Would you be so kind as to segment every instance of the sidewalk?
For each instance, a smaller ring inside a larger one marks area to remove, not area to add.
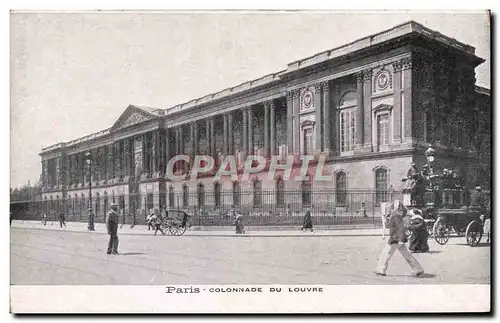
[[[250,227],[246,228],[247,233],[243,235],[236,235],[234,232],[234,227],[199,227],[193,226],[189,228],[183,236],[202,236],[206,237],[211,236],[217,237],[236,236],[267,237],[294,237],[343,236],[382,236],[382,229],[371,226],[356,226],[340,225],[338,226],[316,226],[314,232],[302,232],[299,227]],[[11,228],[20,228],[40,230],[65,231],[85,233],[90,233],[87,229],[87,223],[79,222],[67,222],[66,227],[60,228],[59,222],[55,222],[47,221],[45,227],[41,221],[29,221],[13,220]],[[119,234],[126,235],[153,235],[154,231],[148,231],[146,225],[137,225],[133,228],[129,225],[123,225],[119,230]],[[107,234],[106,228],[104,223],[96,223],[94,233],[101,234]]]

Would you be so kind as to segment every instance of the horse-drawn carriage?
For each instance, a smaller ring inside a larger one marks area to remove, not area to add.
[[[164,232],[168,232],[173,235],[178,236],[183,235],[186,231],[188,224],[189,215],[185,212],[181,210],[171,209],[166,209],[162,215],[161,220],[161,227]]]
[[[444,169],[442,175],[436,175],[428,165],[424,165],[424,170],[420,173],[416,173],[412,170],[412,175],[416,184],[410,191],[412,204],[409,208],[420,209],[428,228],[429,234],[432,234],[436,242],[441,245],[445,245],[448,241],[452,232],[459,236],[465,236],[467,244],[471,246],[477,246],[480,242],[483,235],[484,219],[488,211],[485,206],[466,206],[466,192],[462,183],[462,179],[455,172]]]

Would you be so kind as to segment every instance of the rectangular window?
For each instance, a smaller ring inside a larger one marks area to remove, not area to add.
[[[377,127],[378,145],[388,145],[389,143],[389,115],[387,114],[377,115]]]
[[[355,138],[356,134],[356,120],[355,109],[346,109],[340,112],[340,138],[341,152],[350,151],[354,149]]]
[[[303,135],[304,135],[303,141],[304,143],[304,154],[309,155],[313,153],[313,129],[311,128],[306,128],[308,129],[304,129]]]

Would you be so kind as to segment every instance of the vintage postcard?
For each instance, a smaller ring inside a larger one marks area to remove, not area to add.
[[[491,147],[490,11],[445,12],[375,11],[45,11],[13,10],[10,14],[11,163],[10,202],[10,304],[12,313],[366,313],[491,312]]]

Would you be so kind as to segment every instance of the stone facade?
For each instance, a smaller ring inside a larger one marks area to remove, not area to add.
[[[456,168],[465,175],[472,186],[484,178],[489,166],[489,141],[491,133],[483,129],[489,119],[491,104],[488,90],[475,87],[474,68],[484,61],[474,54],[474,48],[442,35],[414,22],[410,22],[382,33],[288,64],[287,69],[165,110],[130,105],[111,128],[85,137],[42,149],[43,200],[71,214],[82,215],[86,207],[82,202],[88,200],[89,176],[92,180],[93,206],[102,217],[112,200],[122,206],[124,214],[130,216],[138,210],[153,207],[186,207],[183,191],[208,192],[203,205],[217,205],[215,190],[234,191],[234,181],[228,180],[215,184],[212,176],[201,176],[195,180],[171,182],[165,177],[167,164],[172,156],[186,154],[192,158],[198,154],[210,155],[219,163],[226,155],[235,155],[239,167],[248,155],[277,156],[282,163],[290,156],[306,154],[315,156],[310,173],[315,174],[315,165],[320,155],[326,158],[325,172],[331,177],[331,181],[315,181],[313,175],[307,188],[335,190],[337,181],[347,190],[373,190],[381,188],[399,190],[403,184],[401,180],[412,161],[420,167],[425,163],[424,150],[432,143],[438,152],[436,167]],[[255,187],[277,189],[276,177],[269,179],[266,171],[245,180],[238,180],[239,190],[251,192]],[[283,190],[300,190],[305,183],[298,181],[285,181]],[[332,197],[319,195],[313,203],[327,205],[332,203]],[[176,174],[189,171],[189,163],[175,163]],[[196,194],[189,194],[188,206],[197,205]],[[85,155],[89,150],[93,156],[90,171]],[[242,197],[241,203],[253,203],[251,194]],[[230,194],[223,194],[224,204],[233,202]],[[488,159],[477,166],[478,156],[484,157]],[[271,196],[267,201],[271,204],[276,202]]]

